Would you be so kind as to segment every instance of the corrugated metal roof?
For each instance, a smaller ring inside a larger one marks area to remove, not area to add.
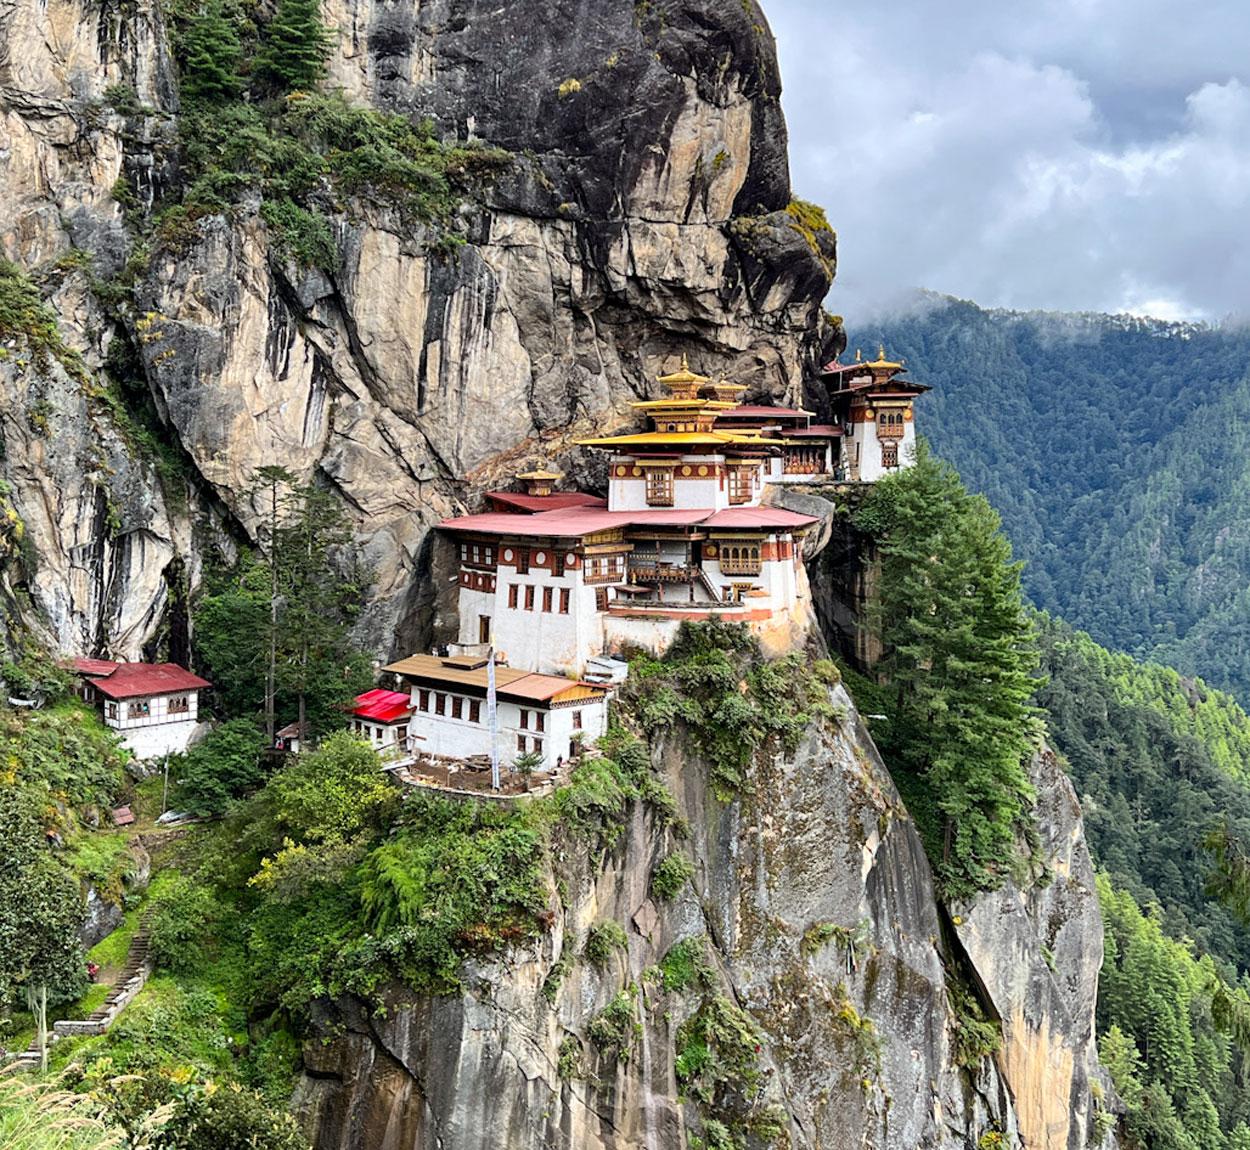
[[[73,668],[81,674],[92,675],[107,675],[112,673],[120,664],[111,661],[80,657],[75,657],[72,661]]]
[[[530,514],[488,513],[461,517],[444,521],[438,525],[447,530],[536,538],[575,538],[608,530],[635,527],[681,526],[729,526],[718,518],[731,512],[716,512],[711,509],[663,509],[611,512],[586,508],[571,509]],[[815,521],[810,517],[799,516],[796,526]],[[783,526],[791,521],[779,520],[774,525]],[[730,509],[768,511],[772,509]],[[757,526],[752,522],[743,526]]]
[[[775,406],[761,405],[744,405],[739,406],[733,410],[723,413],[718,419],[730,419],[742,416],[753,417],[804,417],[814,414],[806,410]]]
[[[530,513],[580,506],[607,508],[607,501],[601,497],[579,492],[564,492],[543,496],[537,496],[520,493],[506,492],[488,492],[488,497],[492,502]]]
[[[791,528],[796,529],[808,526],[818,521],[816,517],[800,514],[779,508],[767,507],[735,507],[717,512],[705,521],[704,526],[713,529],[740,528]]]
[[[529,701],[546,701],[559,702],[582,698],[599,698],[607,694],[607,689],[573,680],[497,665],[495,673],[498,697]],[[485,695],[488,671],[486,667],[469,670],[458,670],[449,667],[437,656],[414,655],[386,667],[386,671],[406,676],[431,685],[458,686],[472,688],[474,694]]]
[[[209,682],[174,664],[158,664],[126,663],[116,665],[108,675],[92,676],[92,685],[107,697],[117,699],[166,694],[209,687]]]
[[[788,439],[808,437],[815,438],[830,438],[844,436],[844,430],[838,425],[813,425],[804,429],[789,430],[785,434]]]
[[[407,716],[412,710],[409,694],[381,689],[375,689],[357,696],[352,713],[358,717],[365,718],[384,723],[394,722]]]

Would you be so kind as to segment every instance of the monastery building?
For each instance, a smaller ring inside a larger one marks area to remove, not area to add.
[[[740,404],[743,387],[682,370],[659,378],[667,397],[632,403],[652,424],[646,431],[584,440],[581,445],[609,454],[607,499],[551,488],[561,475],[540,470],[521,475],[526,493],[490,492],[491,511],[441,522],[460,550],[460,647],[492,644],[513,665],[559,675],[582,675],[594,657],[632,647],[663,651],[683,621],[715,618],[748,624],[769,648],[790,650],[805,633],[808,590],[800,553],[802,537],[818,520],[764,502],[765,486],[845,478],[871,480],[905,463],[907,446],[914,442],[910,401],[926,388],[893,380],[902,365],[879,362],[825,368],[843,424],[813,425],[810,411]],[[844,426],[852,428],[846,455]]]

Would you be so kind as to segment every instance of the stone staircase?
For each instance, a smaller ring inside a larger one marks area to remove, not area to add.
[[[149,952],[149,932],[147,915],[140,922],[131,940],[125,963],[103,1004],[84,1019],[59,1020],[54,1023],[48,1035],[49,1047],[62,1037],[89,1035],[94,1036],[105,1033],[121,1012],[137,995],[145,984],[153,969],[153,962]],[[33,1040],[29,1048],[13,1056],[13,1061],[20,1063],[39,1063],[40,1057],[37,1040]]]

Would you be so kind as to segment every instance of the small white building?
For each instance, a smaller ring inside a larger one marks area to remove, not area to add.
[[[198,693],[212,684],[175,664],[116,663],[103,660],[78,658],[74,660],[74,667],[82,681],[82,698],[101,707],[105,724],[120,734],[124,743],[140,760],[185,751],[198,724]]]
[[[378,688],[357,696],[352,711],[351,730],[361,738],[369,742],[378,750],[383,751],[393,748],[407,751],[415,741],[410,738],[410,724],[413,708],[408,694]]]
[[[511,764],[523,753],[539,754],[542,769],[554,770],[558,760],[574,757],[583,742],[590,744],[607,733],[608,687],[497,665],[495,671],[498,740],[500,763]],[[415,655],[384,668],[410,686],[406,700],[410,708],[407,736],[415,752],[460,759],[491,754],[491,734],[488,722],[488,657],[465,655],[446,657]]]

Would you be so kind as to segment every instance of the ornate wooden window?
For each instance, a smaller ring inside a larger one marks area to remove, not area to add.
[[[480,723],[481,701],[476,699],[469,700],[469,722],[474,723]]]
[[[189,703],[188,696],[185,695],[181,696],[172,696],[168,698],[167,705],[167,713],[171,714],[184,713],[189,712]]]
[[[674,473],[672,468],[646,468],[646,502],[652,506],[673,506],[673,497]]]
[[[572,728],[575,730],[582,730],[582,710],[574,710],[572,713]]]
[[[447,696],[440,692],[435,694],[435,703],[434,710],[437,715],[445,715],[446,711],[446,700]]]
[[[149,700],[129,702],[128,708],[127,717],[133,719],[137,718],[148,717],[150,711]]]
[[[418,706],[420,711],[424,712],[428,712],[430,708],[430,691],[427,689],[421,689],[419,692],[419,699]]]
[[[529,611],[533,611],[535,603],[535,587],[530,585],[525,587],[525,610]]]
[[[516,558],[516,569],[518,574],[525,574],[529,572],[530,560],[530,551],[528,547],[521,547],[517,549]]]
[[[509,594],[508,607],[515,610],[519,604],[519,585],[512,583],[509,587]]]
[[[550,587],[543,587],[543,604],[542,611],[550,614],[553,610],[554,589]]]
[[[523,729],[528,729],[529,725],[529,711],[526,709],[520,709],[520,715],[519,726]]]
[[[571,593],[569,589],[565,588],[560,590],[560,600],[559,611],[564,614],[568,614],[570,610]]]
[[[545,729],[545,713],[540,710],[535,710],[535,730],[542,733]]]
[[[882,452],[882,466],[885,468],[896,468],[899,464],[898,447],[897,443],[883,443],[881,448]]]
[[[459,696],[452,696],[451,717],[454,719],[461,719],[463,711],[463,699]]]
[[[759,541],[743,543],[721,543],[719,547],[719,558],[721,573],[728,575],[755,575],[761,572],[761,547]]]
[[[734,467],[729,470],[729,503],[734,504],[748,503],[752,495],[754,469],[745,467]]]

